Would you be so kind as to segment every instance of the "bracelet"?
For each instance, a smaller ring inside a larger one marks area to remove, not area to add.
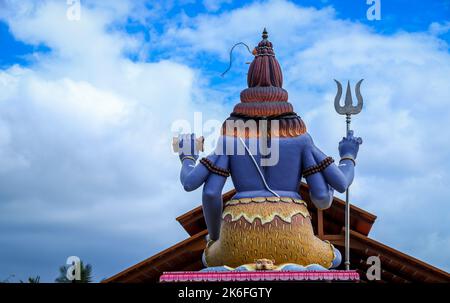
[[[230,175],[230,174],[229,170],[224,169],[216,165],[210,160],[206,158],[203,158],[199,161],[211,172],[217,174],[224,177],[229,177]]]
[[[196,159],[192,156],[183,156],[185,157],[181,158],[181,162],[182,162],[187,159],[190,159],[194,161],[195,163],[196,161]]]
[[[356,163],[354,158],[349,156],[345,157],[342,157],[339,162],[340,164],[341,162],[341,161],[345,160],[349,160],[353,162],[354,166],[356,166]]]
[[[318,164],[310,167],[306,169],[303,171],[303,175],[305,178],[313,174],[320,172],[324,170],[330,165],[334,162],[334,159],[330,157],[327,157]]]

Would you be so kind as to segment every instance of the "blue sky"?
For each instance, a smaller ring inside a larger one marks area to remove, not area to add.
[[[53,281],[68,256],[76,255],[93,265],[96,281],[107,277],[184,239],[187,235],[173,218],[199,205],[200,192],[184,193],[178,181],[179,163],[170,150],[173,123],[181,119],[191,121],[195,112],[201,112],[205,121],[211,118],[221,122],[231,111],[246,83],[246,63],[252,58],[242,47],[235,50],[232,70],[223,78],[219,74],[228,67],[228,52],[233,44],[243,41],[251,47],[259,42],[262,29],[266,26],[283,70],[286,88],[296,111],[303,117],[317,145],[326,153],[337,158],[337,144],[344,129],[344,120],[334,112],[332,104],[336,88],[332,79],[356,81],[365,77],[361,90],[366,102],[364,110],[354,121],[355,132],[364,138],[352,191],[353,203],[379,216],[370,235],[377,240],[448,271],[450,250],[449,171],[450,142],[444,133],[450,117],[450,57],[448,45],[450,37],[450,1],[381,0],[381,21],[370,21],[365,17],[368,6],[365,0],[326,1],[232,1],[228,0],[118,1],[81,1],[80,21],[68,21],[66,1],[0,1],[0,280],[18,281],[39,274],[43,281]]]
[[[366,11],[370,6],[363,0],[359,1],[349,0],[338,1],[320,0],[291,1],[302,6],[314,7],[319,9],[330,6],[334,8],[337,17],[368,25],[374,30],[383,34],[391,34],[402,30],[407,31],[426,31],[433,22],[443,23],[448,22],[450,13],[450,2],[446,0],[419,1],[399,0],[382,1],[382,20],[378,21],[368,20],[366,16]],[[217,9],[212,9],[200,1],[169,1],[165,3],[158,1],[150,1],[144,5],[148,9],[161,6],[164,13],[159,19],[153,20],[152,24],[143,23],[136,20],[132,16],[111,26],[114,28],[132,34],[141,33],[148,42],[150,35],[149,28],[159,33],[164,33],[164,24],[171,18],[177,18],[180,14],[184,14],[192,18],[202,14],[220,15],[221,13],[248,5],[252,1],[211,1],[211,3],[217,2]],[[19,63],[25,65],[30,63],[25,57],[35,52],[46,52],[50,50],[43,44],[31,44],[15,39],[10,32],[6,22],[0,22],[0,37],[2,45],[9,46],[2,49],[1,66],[6,66]],[[155,52],[157,56],[151,56],[148,60],[158,60],[165,57],[163,52]],[[441,34],[442,39],[449,41],[450,36],[448,32]]]

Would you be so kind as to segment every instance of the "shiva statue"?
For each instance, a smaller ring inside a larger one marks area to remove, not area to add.
[[[180,179],[185,191],[192,191],[203,185],[202,204],[204,216],[208,230],[207,243],[202,259],[207,270],[252,270],[257,260],[270,260],[277,265],[271,268],[283,270],[325,270],[338,267],[341,261],[341,254],[331,243],[321,240],[314,235],[309,212],[298,191],[301,178],[305,178],[309,187],[311,200],[318,209],[328,209],[332,203],[334,190],[343,193],[353,181],[355,162],[361,142],[350,130],[338,144],[340,159],[338,165],[318,148],[307,131],[305,123],[294,111],[292,104],[288,102],[288,92],[282,88],[283,82],[282,72],[265,29],[261,41],[253,51],[254,58],[249,67],[247,82],[248,87],[241,92],[240,101],[223,124],[217,147],[210,155],[197,161],[199,157],[195,134],[183,134],[178,137],[179,157],[182,164]],[[237,193],[223,206],[222,191],[227,177],[231,178]]]

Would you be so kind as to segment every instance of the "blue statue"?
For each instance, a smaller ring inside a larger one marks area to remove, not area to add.
[[[327,269],[337,267],[341,261],[340,253],[329,243],[314,236],[309,213],[298,191],[302,175],[310,187],[310,198],[317,208],[325,209],[331,206],[334,190],[343,193],[353,181],[355,162],[361,142],[350,130],[338,145],[340,157],[338,165],[318,148],[306,130],[305,124],[288,101],[288,92],[282,88],[283,74],[265,30],[261,41],[253,51],[254,57],[248,71],[248,88],[241,92],[241,103],[237,104],[222,128],[222,135],[214,152],[196,163],[199,158],[194,134],[179,135],[179,156],[182,163],[180,179],[185,191],[192,191],[203,185],[202,205],[209,235],[203,258],[204,265],[211,268],[246,269],[257,260],[269,260],[282,269]],[[237,194],[222,207],[222,190],[226,180],[230,175]]]

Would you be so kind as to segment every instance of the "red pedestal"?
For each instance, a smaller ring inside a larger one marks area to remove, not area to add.
[[[332,270],[328,271],[263,271],[239,272],[235,271],[223,272],[201,272],[197,271],[175,272],[164,272],[160,278],[160,282],[210,282],[243,281],[359,281],[359,274],[355,271]]]

